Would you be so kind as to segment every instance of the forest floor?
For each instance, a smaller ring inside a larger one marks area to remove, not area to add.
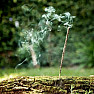
[[[44,68],[40,68],[34,69],[36,68],[26,69],[16,69],[18,70],[12,69],[0,69],[0,94],[93,94],[94,92],[94,76],[91,75],[94,75],[94,69],[86,69],[78,67],[76,68],[62,68],[61,78],[60,80],[58,76],[59,72],[59,68],[57,67],[46,67]]]
[[[61,76],[61,78],[60,78],[57,76],[34,76],[36,77],[30,76],[22,76],[20,77],[12,78],[7,80],[3,80],[0,84],[0,94],[94,94],[94,77],[74,77],[70,76],[70,77],[65,76]]]

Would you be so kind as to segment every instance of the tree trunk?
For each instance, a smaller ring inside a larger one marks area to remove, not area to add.
[[[32,58],[33,64],[34,67],[38,67],[37,57],[32,44],[31,46],[30,44],[30,50]]]
[[[37,76],[35,77],[22,77],[12,78],[8,80],[2,81],[0,84],[0,94],[94,94],[94,76],[92,77],[62,77],[62,75],[60,80],[59,77],[53,76],[54,77],[46,76]]]

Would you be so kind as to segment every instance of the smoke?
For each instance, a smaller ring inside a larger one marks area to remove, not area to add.
[[[32,46],[33,51],[32,49],[31,53],[35,53],[30,55],[33,55],[38,56],[36,55],[35,55],[36,53],[34,51],[34,45],[39,45],[41,41],[42,43],[43,41],[43,40],[48,33],[51,32],[53,27],[54,27],[53,24],[55,20],[61,23],[62,24],[57,26],[58,28],[57,32],[58,31],[60,31],[61,25],[66,27],[66,28],[70,27],[71,28],[72,26],[73,18],[75,18],[75,16],[70,16],[72,15],[68,12],[64,13],[59,15],[55,13],[56,10],[51,6],[46,8],[45,7],[45,11],[46,13],[42,15],[41,19],[37,25],[38,27],[38,29],[35,28],[37,27],[33,28],[35,27],[28,28],[30,29],[26,28],[23,28],[21,34],[21,41],[20,39],[21,43],[21,49],[24,49],[22,50],[27,49],[25,50],[30,51],[30,46]],[[23,5],[22,8],[24,11],[30,11],[28,7],[25,5]],[[27,61],[28,56],[24,61],[17,65],[15,68],[16,69],[20,66],[26,61]],[[36,58],[37,60],[37,57],[33,57]],[[18,27],[18,22],[17,25]],[[30,22],[29,23],[30,25]]]

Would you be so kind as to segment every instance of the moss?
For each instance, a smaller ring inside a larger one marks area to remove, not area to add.
[[[0,85],[0,94],[4,94],[1,92],[15,92],[12,94],[16,93],[14,94],[18,94],[19,91],[20,93],[20,94],[22,93],[23,94],[31,94],[29,93],[33,94],[31,93],[36,94],[70,94],[72,91],[74,94],[78,93],[79,94],[79,93],[83,94],[87,92],[93,92],[94,94],[94,78],[88,77],[61,77],[61,79],[60,79],[57,77],[43,76],[29,77],[25,76],[27,77],[19,77],[6,80],[1,82]],[[21,92],[26,92],[24,93]]]

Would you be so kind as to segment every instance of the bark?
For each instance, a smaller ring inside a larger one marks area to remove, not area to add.
[[[38,66],[37,61],[37,57],[32,44],[31,46],[30,44],[30,50],[31,54],[34,67],[37,67]]]
[[[2,81],[0,84],[0,94],[94,94],[94,77],[63,77],[61,76],[60,80],[59,77],[53,76],[54,77],[46,76],[37,76],[35,77],[22,77],[12,78],[8,80]]]

